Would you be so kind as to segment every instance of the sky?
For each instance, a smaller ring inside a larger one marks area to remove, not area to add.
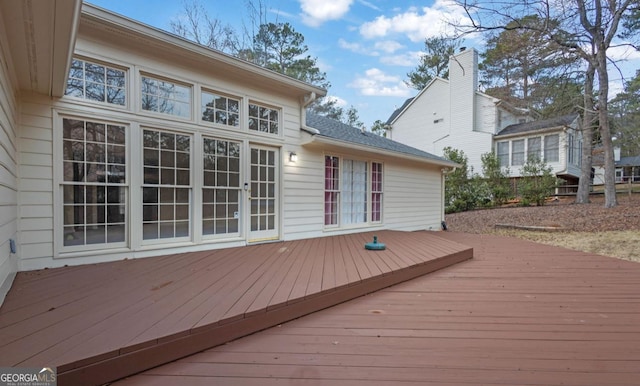
[[[346,109],[353,105],[358,111],[360,119],[369,129],[375,120],[386,121],[395,109],[418,92],[406,85],[407,73],[415,69],[424,50],[425,38],[443,35],[451,31],[447,21],[464,20],[463,10],[447,0],[253,0],[254,4],[263,4],[268,10],[266,17],[269,22],[289,22],[296,31],[304,35],[309,55],[316,58],[318,66],[325,73],[331,84],[327,94],[337,100],[338,104]],[[160,29],[171,32],[171,22],[184,18],[184,0],[88,0],[93,4]],[[210,17],[215,18],[241,31],[243,26],[250,23],[245,0],[199,0]],[[620,67],[625,78],[632,78],[640,65],[640,53],[619,49],[614,56],[628,58]],[[610,96],[622,90],[623,84],[619,73],[611,72]],[[480,51],[484,49],[482,37],[478,35],[461,42],[461,46],[474,47]]]

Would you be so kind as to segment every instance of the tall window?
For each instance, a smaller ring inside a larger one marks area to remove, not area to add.
[[[145,129],[143,133],[144,170],[143,193],[143,240],[185,237],[189,236],[191,184],[190,174],[191,136],[155,130]]]
[[[325,187],[324,210],[325,217],[324,222],[325,225],[338,225],[338,210],[339,188],[339,158],[332,156],[325,156]]]
[[[544,137],[544,162],[559,162],[559,134],[549,135]]]
[[[72,62],[66,88],[65,95],[81,98],[94,101],[124,106],[126,101],[126,84],[125,71],[118,69],[78,59],[74,59]]]
[[[508,167],[509,165],[509,143],[508,141],[504,141],[502,142],[498,142],[497,145],[497,154],[499,161],[500,166],[504,167]]]
[[[204,178],[202,210],[202,227],[204,235],[234,234],[239,232],[240,180],[240,143],[210,138],[204,138],[203,143],[204,171],[203,169]]]
[[[380,222],[382,213],[383,176],[382,164],[373,162],[372,165],[372,185],[371,189],[372,193],[372,199],[371,220],[374,222]]]
[[[272,108],[251,103],[249,105],[249,130],[278,135],[279,131],[279,110]]]
[[[541,137],[533,137],[527,139],[527,159],[533,159],[540,160],[541,158]]]
[[[363,223],[367,222],[367,163],[363,161],[347,160],[343,160],[342,177],[342,202],[341,215],[343,225]]]
[[[146,76],[141,76],[141,107],[143,110],[161,113],[187,118],[191,118],[191,88],[187,86]]]
[[[240,110],[240,100],[235,98],[220,95],[210,92],[202,91],[202,120],[219,124],[230,126],[239,126],[240,122],[239,116]]]
[[[124,243],[126,238],[127,186],[126,136],[125,127],[97,122],[69,119],[63,119],[63,180],[62,184],[63,196],[63,246],[95,245],[113,243]]]
[[[523,165],[525,160],[524,161],[525,149],[525,143],[524,139],[519,139],[521,140],[516,140],[512,141],[512,165],[516,166]]]

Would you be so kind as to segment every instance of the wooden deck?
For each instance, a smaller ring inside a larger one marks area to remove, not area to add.
[[[246,247],[19,273],[0,311],[0,365],[5,366],[57,367],[59,385],[103,384],[201,351],[302,316],[472,258],[473,250],[467,246],[443,239],[433,232],[404,232],[382,231],[375,233],[388,248],[384,251],[368,251],[362,246],[373,239],[373,233],[369,233],[257,245]]]
[[[445,232],[440,236],[474,247],[474,259],[313,314],[118,382],[113,386],[148,385],[339,385],[354,386],[397,385],[636,385],[640,384],[640,264],[513,239],[493,236],[468,235]]]

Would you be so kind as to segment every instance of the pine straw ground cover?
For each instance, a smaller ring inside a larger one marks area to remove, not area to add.
[[[579,205],[574,203],[573,197],[551,201],[541,207],[505,207],[472,211],[445,215],[448,230],[473,233],[489,233],[517,237],[537,242],[634,261],[640,262],[640,194],[618,194],[618,206],[611,208],[604,208],[604,196],[591,196],[591,203]],[[545,227],[550,231],[536,231],[517,229],[505,229],[496,227],[496,225],[504,225],[516,227]]]

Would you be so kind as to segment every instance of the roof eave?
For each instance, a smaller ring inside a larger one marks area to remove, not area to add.
[[[82,7],[82,17],[103,26],[133,34],[141,38],[155,41],[177,50],[182,50],[218,64],[233,67],[242,71],[251,76],[258,76],[283,86],[300,95],[314,93],[318,96],[325,96],[328,91],[322,88],[262,67],[255,64],[218,51],[216,51],[160,29],[150,26],[91,4],[84,3]]]
[[[527,137],[532,135],[548,133],[549,132],[559,132],[565,130],[570,126],[562,125],[564,126],[557,126],[550,128],[546,128],[527,131],[523,132],[508,134],[501,134],[503,135],[498,134],[494,136],[494,139],[507,139],[515,137]]]
[[[460,165],[452,161],[432,159],[386,149],[358,144],[321,135],[313,135],[311,139],[306,144],[313,143],[336,146],[351,149],[373,153],[386,155],[413,161],[450,168],[460,167]],[[316,130],[311,128],[309,129]]]

